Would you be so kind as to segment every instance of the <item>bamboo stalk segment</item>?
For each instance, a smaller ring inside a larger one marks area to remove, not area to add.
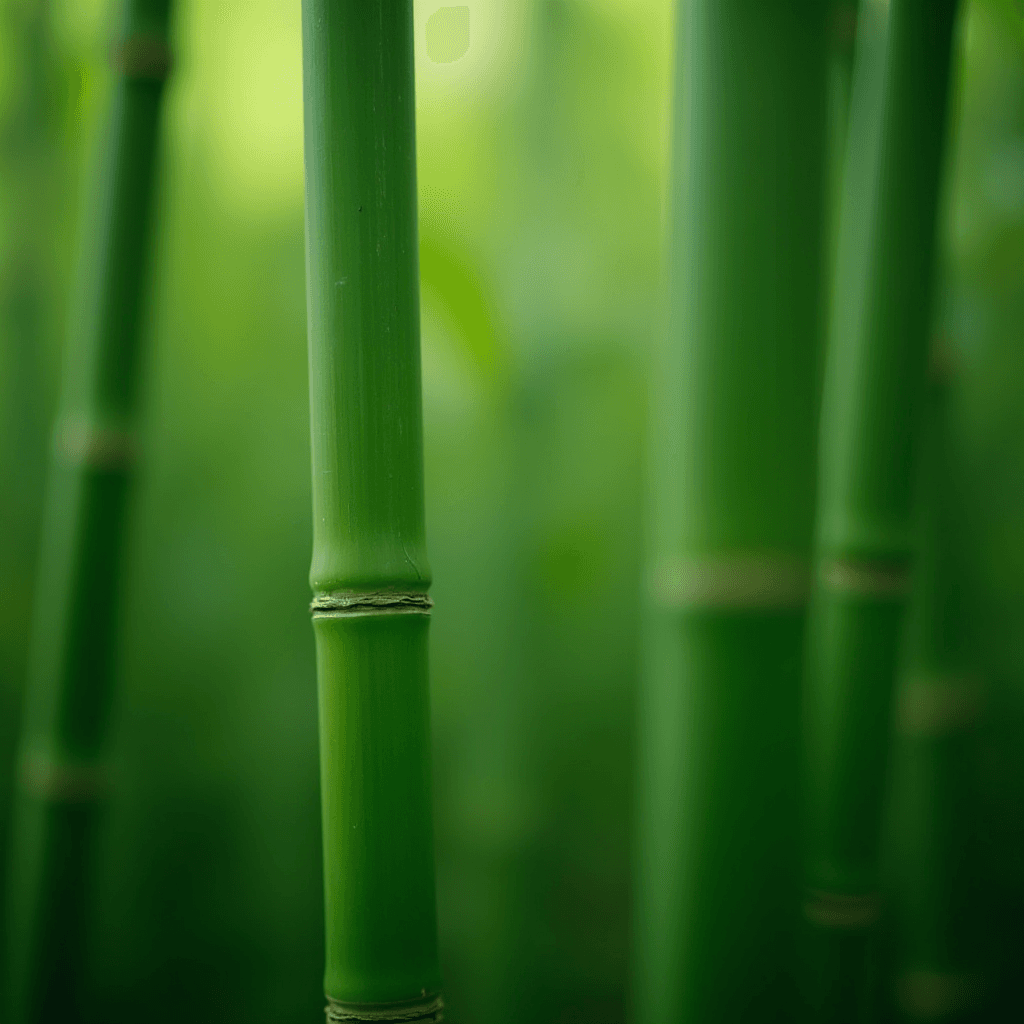
[[[112,695],[114,639],[117,620],[117,594],[131,474],[136,456],[135,432],[142,336],[141,324],[163,84],[171,63],[167,38],[170,0],[127,0],[118,44],[113,51],[115,78],[108,129],[82,257],[82,303],[69,346],[61,408],[53,439],[23,727],[9,884],[8,956],[10,1019],[17,1022],[59,1019],[79,1012],[88,922],[93,837],[109,782],[105,767],[107,726]],[[144,51],[149,56],[141,63],[130,55]]]
[[[319,689],[326,930],[326,990],[329,1020],[440,1020],[442,1012],[436,933],[431,797],[427,641],[430,571],[425,548],[419,339],[412,5],[408,0],[303,0],[303,22],[308,310],[314,536],[311,582]]]
[[[651,577],[641,711],[636,996],[638,1020],[646,1024],[789,1020],[795,1008],[795,948],[799,883],[799,685],[812,544],[822,265],[825,255],[826,121],[828,4],[800,0],[761,5],[739,0],[693,0],[679,6],[669,262],[669,320],[656,372],[653,411]]]
[[[896,939],[894,998],[901,1018],[910,1021],[975,1019],[986,997],[986,976],[992,951],[984,941],[983,900],[979,899],[980,865],[972,842],[979,828],[977,777],[977,727],[985,709],[986,693],[971,656],[963,566],[959,557],[949,445],[950,384],[936,377],[928,387],[925,436],[922,443],[921,547],[914,592],[908,614],[907,649],[895,702],[892,801],[890,820],[891,873],[888,881],[893,890]]]
[[[848,1020],[852,1007],[872,999],[869,979],[874,971],[871,938],[879,914],[829,920],[814,909],[822,900],[878,902],[880,830],[893,692],[903,613],[912,585],[914,459],[929,336],[937,212],[946,127],[956,0],[890,0],[887,6],[872,0],[864,4],[858,37],[822,418],[817,566],[807,664],[808,794],[805,915],[809,923],[808,997],[819,1020]]]

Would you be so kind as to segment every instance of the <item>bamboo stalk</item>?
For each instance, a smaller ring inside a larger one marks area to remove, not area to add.
[[[841,207],[842,179],[847,141],[854,48],[857,34],[858,4],[853,0],[832,0],[831,21],[831,43],[828,90],[829,101],[828,160],[829,201],[828,206],[829,263],[828,268],[828,284],[833,285],[835,278],[835,256],[838,239],[839,212]]]
[[[823,397],[817,565],[807,663],[808,784],[805,915],[809,923],[807,977],[812,1013],[822,1020],[848,1020],[856,1012],[871,1013],[875,925],[881,914],[878,859],[890,714],[903,612],[910,586],[915,442],[927,354],[938,200],[944,145],[956,0],[873,0],[862,5],[862,26],[858,36],[831,329]]]
[[[48,3],[0,4],[0,34],[7,54],[20,55],[18,88],[0,98],[0,224],[0,426],[0,638],[0,878],[6,879],[10,850],[14,760],[19,728],[18,710],[25,682],[45,474],[50,397],[44,383],[43,367],[53,327],[52,255],[57,248],[60,186],[66,168],[58,142],[59,109],[52,83],[55,58]]]
[[[21,743],[9,892],[9,953],[11,1020],[43,1021],[80,1013],[94,832],[107,790],[105,763],[107,726],[111,701],[118,584],[130,481],[134,460],[145,263],[155,179],[160,102],[170,61],[167,40],[169,0],[127,0],[119,43],[113,50],[115,77],[109,127],[82,260],[83,306],[69,346],[64,389],[53,444],[36,599],[30,669]]]
[[[790,1020],[794,1011],[799,849],[799,684],[812,538],[822,263],[825,255],[827,4],[794,0],[765,5],[738,0],[695,0],[679,5],[668,329],[654,376],[652,573],[642,694],[636,994],[638,1020],[646,1024]]]
[[[408,0],[303,0],[307,255],[314,533],[311,579],[319,690],[326,931],[325,989],[329,1020],[440,1020],[442,1012],[436,933],[431,798],[427,639],[430,573],[425,547],[419,339],[412,5]]]
[[[950,393],[946,358],[932,359],[934,372],[928,386],[925,435],[922,442],[921,548],[907,626],[907,653],[895,704],[892,803],[889,816],[896,928],[895,1001],[902,1020],[973,1020],[985,995],[987,956],[979,913],[977,852],[971,845],[979,823],[974,811],[978,803],[975,774],[977,725],[984,709],[985,692],[971,655],[963,569],[958,553],[949,437]]]

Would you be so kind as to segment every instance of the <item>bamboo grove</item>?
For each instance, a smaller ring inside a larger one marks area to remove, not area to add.
[[[86,954],[95,836],[109,785],[106,743],[111,702],[113,648],[118,616],[118,585],[126,530],[130,476],[134,469],[146,258],[153,199],[161,94],[171,61],[167,40],[170,0],[126,0],[118,41],[112,50],[114,82],[107,132],[82,257],[82,307],[68,355],[61,407],[54,432],[36,600],[30,670],[18,762],[8,900],[8,1020],[24,1022],[46,1021],[83,1013],[82,968]]]
[[[197,0],[111,0],[108,89],[89,178],[40,515],[27,494],[2,494],[17,559],[2,549],[3,623],[40,532],[23,695],[8,698],[13,767],[3,868],[2,1020],[18,1023],[154,1020],[417,1022],[585,1021],[601,1024],[958,1024],[1020,1015],[1022,780],[1024,551],[987,538],[1012,504],[1024,354],[975,341],[996,326],[1019,340],[1019,226],[1024,130],[993,157],[963,157],[984,131],[1005,133],[1024,89],[1024,14],[1001,0],[667,0],[661,22],[629,5],[547,0],[451,8],[405,0],[312,0],[209,8]],[[58,118],[59,50],[88,19],[38,0],[0,0],[0,17],[23,28],[23,91],[9,89],[0,37],[0,187],[28,203],[0,202],[0,314],[3,424],[30,419],[29,372],[47,315],[44,249],[59,248],[59,152],[96,85],[88,72]],[[631,45],[648,68],[653,37],[664,38],[666,155],[659,172],[653,75],[620,94]],[[288,8],[301,89],[290,108],[264,57],[286,47]],[[0,485],[9,461],[32,468],[32,430],[0,440]],[[218,313],[224,355],[199,331],[194,294]],[[979,257],[983,195],[992,195],[995,243]],[[513,50],[527,70],[512,88],[504,78]],[[983,52],[1001,86],[978,86]]]

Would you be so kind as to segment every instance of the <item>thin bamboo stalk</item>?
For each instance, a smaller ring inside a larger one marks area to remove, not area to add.
[[[639,1021],[648,1024],[790,1020],[794,1012],[799,880],[799,683],[812,544],[822,265],[825,255],[827,3],[791,0],[765,5],[738,0],[695,0],[679,6],[668,326],[655,377],[652,482],[652,567],[641,715],[636,997]]]
[[[960,561],[955,505],[955,486],[950,459],[950,404],[949,359],[932,358],[934,371],[928,389],[921,459],[922,492],[920,501],[921,545],[907,626],[907,652],[895,706],[892,799],[889,816],[892,871],[888,881],[893,890],[896,923],[895,1004],[903,1020],[972,1020],[983,1003],[989,950],[982,940],[985,930],[979,914],[985,902],[978,898],[979,864],[972,840],[977,831],[977,726],[984,708],[985,691],[972,657],[964,568]]]
[[[828,224],[830,261],[828,282],[833,284],[835,277],[835,255],[838,239],[839,211],[841,206],[842,178],[847,141],[854,49],[857,31],[858,5],[854,0],[832,0],[831,25],[831,48],[829,66],[829,125],[828,138],[829,220]]]
[[[94,832],[107,790],[104,760],[112,685],[118,585],[131,472],[134,462],[145,260],[152,211],[161,95],[170,62],[167,40],[169,0],[127,0],[119,42],[113,52],[115,75],[109,126],[82,262],[82,309],[69,346],[64,389],[54,437],[36,598],[30,671],[21,744],[9,893],[9,964],[13,1021],[43,1021],[80,1013]]]
[[[25,682],[45,474],[50,405],[43,367],[53,327],[52,258],[58,237],[60,184],[65,168],[56,128],[59,110],[52,84],[55,59],[49,4],[38,1],[30,4],[0,4],[0,34],[7,54],[18,54],[18,89],[8,90],[0,101],[0,222],[3,226],[0,242],[0,524],[0,739],[0,878],[6,879],[10,845],[13,763],[20,723],[17,713]],[[6,909],[0,909],[0,920],[6,920]]]
[[[307,255],[314,533],[311,579],[319,690],[326,931],[325,989],[330,1020],[441,1020],[442,1009],[436,934],[432,824],[427,645],[430,572],[425,548],[419,339],[412,5],[408,0],[303,0]]]
[[[808,782],[805,915],[809,923],[807,978],[812,1013],[822,1020],[846,1020],[856,1013],[871,1013],[874,927],[880,915],[879,848],[891,707],[903,613],[910,585],[915,441],[927,355],[938,200],[944,145],[956,0],[872,0],[863,4],[857,46],[832,317],[823,401],[816,575],[807,663]]]

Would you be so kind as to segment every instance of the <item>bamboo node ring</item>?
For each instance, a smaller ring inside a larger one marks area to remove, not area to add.
[[[65,761],[37,752],[31,752],[22,756],[19,764],[18,775],[21,786],[29,794],[52,802],[65,803],[81,803],[101,799],[109,791],[109,777],[104,765],[94,761]]]
[[[841,558],[832,558],[822,562],[820,569],[820,579],[823,586],[829,590],[853,596],[898,600],[906,597],[910,591],[912,577],[909,563],[905,560],[893,560],[889,561]]]
[[[358,592],[332,593],[315,596],[310,606],[310,613],[315,617],[329,616],[333,617],[344,616],[397,614],[429,614],[433,606],[433,602],[426,593],[418,592],[404,592],[376,591],[374,592]]]
[[[984,685],[978,678],[967,676],[944,677],[919,677],[910,680],[897,696],[895,707],[896,728],[904,735],[926,737],[942,736],[970,728],[979,718],[984,707],[986,694]]]
[[[150,81],[163,81],[170,73],[173,63],[172,54],[166,42],[157,35],[137,33],[112,46],[110,59],[112,67],[127,79]]]
[[[809,597],[811,577],[807,560],[800,556],[781,553],[766,552],[762,553],[733,553],[673,560],[662,565],[655,574],[652,587],[654,600],[662,607],[685,609],[767,610],[801,608]]]
[[[853,894],[839,893],[813,889],[807,890],[803,909],[806,918],[812,923],[826,928],[838,930],[858,930],[868,928],[878,921],[881,911],[881,899],[879,893]]]
[[[53,443],[55,454],[67,462],[96,469],[125,471],[133,466],[137,458],[138,446],[134,432],[114,427],[97,426],[83,418],[65,417],[58,424],[54,432]]]
[[[896,982],[896,1000],[900,1009],[909,1016],[930,1020],[965,1011],[977,1004],[983,993],[984,985],[982,977],[976,974],[939,972],[924,970],[912,970],[904,973]]]
[[[343,1022],[375,1022],[375,1024],[412,1024],[417,1021],[423,1024],[442,1024],[444,1004],[442,996],[438,995],[423,1001],[382,1004],[357,1004],[340,1002],[328,997],[328,1003],[325,1011],[328,1023]]]

